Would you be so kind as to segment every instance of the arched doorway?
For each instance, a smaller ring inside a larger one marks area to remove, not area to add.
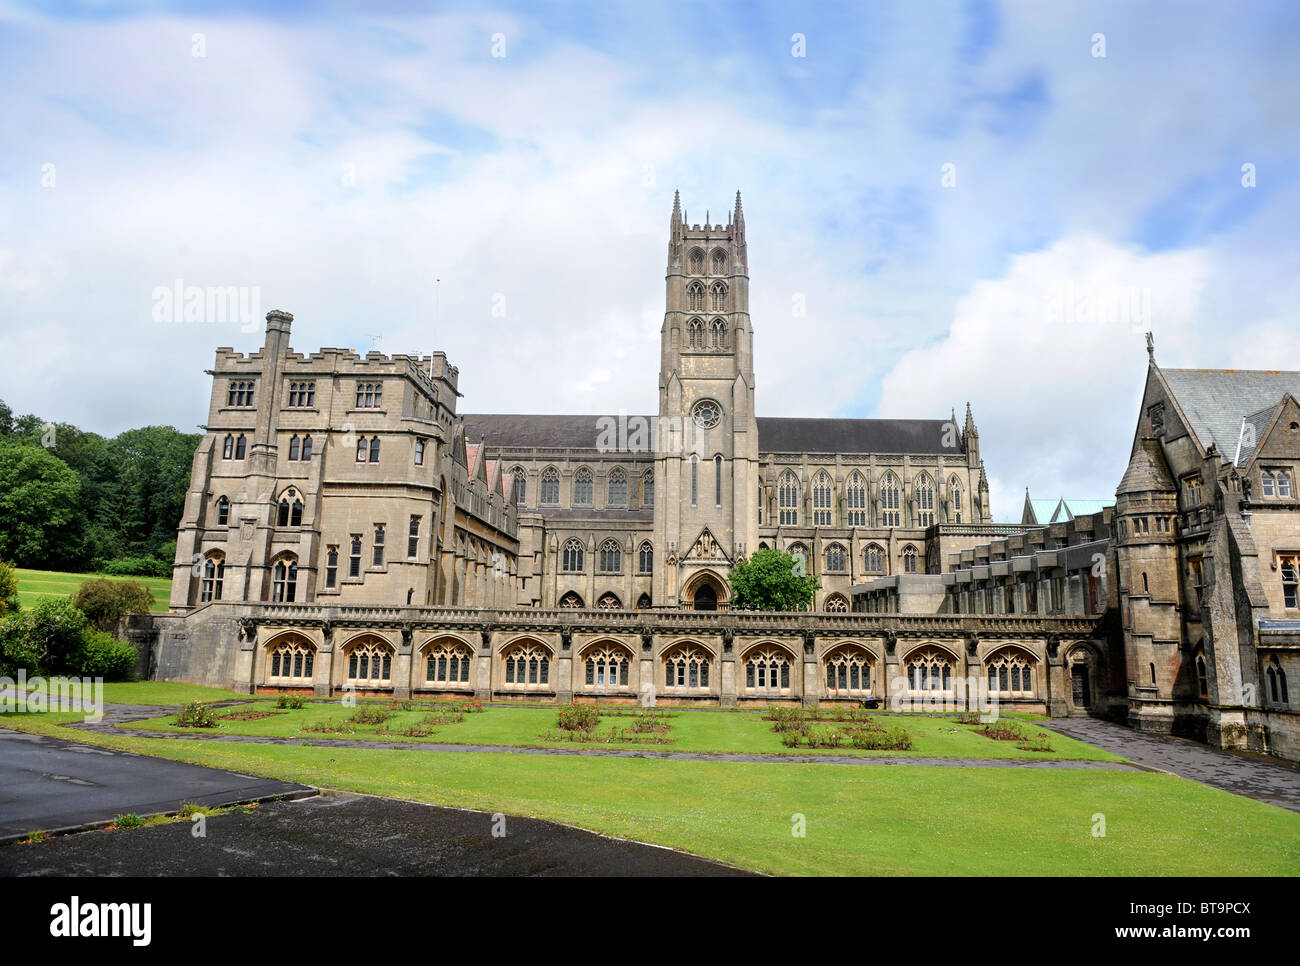
[[[698,575],[688,584],[683,595],[684,606],[688,609],[703,611],[712,611],[724,608],[727,600],[727,590],[717,576],[709,571]]]

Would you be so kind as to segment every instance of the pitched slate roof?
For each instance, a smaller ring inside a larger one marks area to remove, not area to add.
[[[953,438],[950,421],[943,420],[903,419],[857,419],[758,417],[759,447],[762,452],[870,453],[909,454],[961,454],[960,445],[945,447],[944,442]],[[467,414],[461,417],[467,441],[486,441],[493,446],[595,449],[607,416],[586,415]]]
[[[1232,461],[1237,454],[1243,418],[1266,411],[1270,414],[1287,391],[1300,398],[1300,371],[1160,369],[1161,374],[1203,446],[1215,445],[1224,461]]]
[[[1164,456],[1159,441],[1151,438],[1140,439],[1134,450],[1128,467],[1117,489],[1117,493],[1167,492],[1177,490]]]

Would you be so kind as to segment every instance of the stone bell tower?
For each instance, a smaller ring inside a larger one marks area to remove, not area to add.
[[[666,309],[661,335],[655,502],[655,552],[664,565],[656,567],[655,603],[708,609],[729,599],[726,574],[737,558],[748,555],[757,545],[758,438],[754,410],[754,384],[746,235],[739,191],[727,224],[689,224],[676,192],[671,216],[666,277]]]

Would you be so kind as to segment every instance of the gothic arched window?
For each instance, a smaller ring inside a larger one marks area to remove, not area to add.
[[[952,522],[958,524],[962,523],[962,493],[959,479],[956,475],[950,476],[949,485],[950,498],[953,517]]]
[[[544,645],[520,643],[512,646],[503,653],[505,684],[518,688],[538,687],[548,685],[549,681],[549,665],[552,654]]]
[[[622,610],[621,602],[617,595],[611,592],[607,592],[599,597],[597,601],[597,608],[604,610]]]
[[[953,660],[945,653],[933,648],[926,648],[913,653],[907,660],[907,686],[910,691],[952,691]]]
[[[376,637],[365,637],[350,645],[347,650],[347,683],[368,686],[385,686],[391,684],[391,667],[394,650],[391,645]]]
[[[527,484],[526,473],[522,466],[515,466],[511,472],[514,491],[517,495],[519,505],[525,505],[527,496]]]
[[[691,319],[687,325],[687,342],[688,348],[695,349],[701,349],[705,347],[704,325],[701,319]]]
[[[917,573],[917,562],[918,556],[916,548],[911,545],[907,545],[903,551],[903,569],[904,573]]]
[[[1004,649],[990,656],[985,662],[987,668],[989,693],[1005,697],[1021,697],[1032,696],[1034,692],[1033,679],[1033,668],[1034,660],[1028,655],[1016,649]]]
[[[872,543],[865,548],[863,553],[864,559],[864,571],[867,573],[882,573],[884,570],[884,560],[885,558],[883,550],[879,545]]]
[[[835,593],[828,596],[823,605],[823,610],[827,612],[838,613],[844,613],[849,610],[848,601],[842,594]]]
[[[797,477],[793,471],[787,470],[781,475],[778,488],[779,510],[779,525],[798,525],[798,516],[799,487]]]
[[[782,649],[774,647],[760,647],[747,654],[745,665],[745,690],[775,693],[788,693],[790,689],[790,662],[788,654]]]
[[[638,573],[643,574],[651,574],[653,571],[653,548],[649,541],[645,541],[640,546],[638,564]]]
[[[282,640],[268,650],[268,680],[293,684],[309,684],[313,677],[315,648],[310,642],[295,635]]]
[[[649,470],[642,476],[642,507],[652,507],[654,504],[654,475],[653,470]]]
[[[868,527],[867,490],[865,479],[855,470],[850,476],[846,484],[845,495],[845,500],[847,515],[847,525],[851,527]]]
[[[702,274],[704,270],[705,257],[702,249],[696,248],[691,251],[688,260],[689,270],[690,274]]]
[[[726,348],[727,325],[725,321],[721,319],[714,319],[711,324],[711,340],[712,348],[719,349]]]
[[[570,591],[561,597],[558,603],[559,608],[572,609],[581,609],[585,606],[582,599],[576,592]]]
[[[716,275],[725,273],[727,256],[725,249],[721,248],[715,248],[712,253],[712,273]]]
[[[588,650],[584,656],[584,686],[593,688],[600,687],[627,688],[629,681],[629,671],[631,664],[631,654],[627,649],[614,645],[603,645]]]
[[[300,526],[302,521],[303,505],[300,497],[295,490],[291,488],[284,493],[278,505],[277,526],[281,527]]]
[[[230,503],[227,497],[223,496],[218,499],[216,507],[217,509],[217,524],[223,526],[228,524]]]
[[[603,573],[621,573],[621,548],[617,540],[611,538],[602,542],[599,551],[599,570]]]
[[[922,473],[918,480],[915,491],[917,515],[916,525],[920,527],[928,527],[933,525],[935,521],[935,493],[933,481],[928,474]]]
[[[472,649],[454,638],[432,642],[426,646],[426,685],[466,685],[470,683],[470,671],[472,656]]]
[[[582,572],[584,563],[584,549],[580,541],[576,539],[568,539],[563,546],[561,568],[564,572]]]
[[[714,283],[711,289],[711,309],[714,311],[721,311],[725,309],[726,305],[727,288],[725,284],[719,281]]]
[[[574,476],[573,493],[573,505],[589,506],[593,504],[593,477],[591,471],[585,467],[581,467]]]
[[[612,507],[622,507],[627,505],[627,480],[626,473],[620,468],[616,468],[609,473],[607,488],[608,492],[608,505]]]
[[[849,646],[842,646],[831,652],[825,659],[827,689],[835,696],[835,692],[846,692],[851,695],[865,695],[871,691],[872,663],[869,653],[860,648]]]
[[[820,471],[813,480],[812,493],[812,522],[814,526],[832,526],[832,511],[833,491],[831,479],[825,471]]]
[[[540,482],[540,490],[539,501],[541,505],[549,505],[553,506],[559,504],[559,473],[554,467],[548,467],[542,474]]]
[[[220,553],[211,553],[205,561],[203,567],[200,601],[205,603],[216,600],[221,600],[223,588],[225,563],[225,556]]]
[[[892,472],[887,474],[882,482],[881,495],[881,526],[888,527],[901,527],[900,500],[900,495],[897,477]]]
[[[707,651],[690,645],[679,645],[668,652],[664,658],[666,688],[673,690],[708,689],[711,659]]]
[[[840,543],[832,543],[827,547],[825,552],[826,568],[826,573],[843,573],[846,569],[846,554],[845,549]]]
[[[687,287],[688,311],[703,311],[705,307],[704,304],[704,286],[698,282],[694,282]]]
[[[371,438],[369,445],[369,462],[376,463],[379,461],[380,449],[380,438],[377,436]]]
[[[298,568],[297,558],[291,555],[279,560],[273,567],[273,602],[294,602],[296,597],[296,583]]]

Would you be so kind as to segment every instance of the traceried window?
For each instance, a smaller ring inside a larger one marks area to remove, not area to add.
[[[898,480],[893,473],[887,473],[882,483],[881,492],[881,527],[898,527],[902,525],[900,507],[900,492]]]
[[[704,270],[705,257],[702,249],[696,248],[691,251],[688,261],[690,274],[702,274]]]
[[[670,650],[664,657],[666,689],[673,691],[707,690],[709,686],[711,656],[701,648],[688,645],[680,645]]]
[[[1279,567],[1284,599],[1284,606],[1289,609],[1300,607],[1300,556],[1294,555],[1284,555],[1279,558]]]
[[[230,502],[224,495],[218,499],[216,507],[217,511],[217,525],[222,526],[228,525]]]
[[[827,612],[836,613],[844,613],[849,610],[848,601],[842,594],[835,593],[828,596],[823,605],[823,610]]]
[[[457,641],[448,640],[441,642],[435,642],[427,647],[425,665],[425,684],[431,686],[466,685],[470,683],[472,652],[468,646]]]
[[[575,473],[573,487],[573,505],[578,506],[591,506],[593,502],[593,474],[587,467],[582,467]]]
[[[696,404],[692,411],[692,419],[699,428],[708,430],[714,428],[721,422],[722,414],[721,407],[715,402],[711,400],[702,400]]]
[[[1006,649],[997,652],[986,660],[989,692],[1002,697],[1030,697],[1034,695],[1033,673],[1033,661],[1025,653],[1012,649]]]
[[[870,694],[872,686],[872,665],[868,653],[864,650],[850,646],[842,646],[829,653],[825,659],[826,686],[830,696],[835,697],[845,694],[852,696],[864,696]]]
[[[522,466],[515,466],[511,472],[513,482],[513,486],[518,498],[518,502],[521,506],[526,504],[527,496],[527,480],[525,471]]]
[[[587,651],[584,657],[584,688],[627,688],[629,684],[629,674],[631,662],[631,655],[626,649],[612,645],[596,647]]]
[[[557,607],[568,609],[581,609],[585,606],[582,599],[576,592],[570,591],[562,596],[558,603]]]
[[[727,325],[725,321],[721,319],[714,319],[710,325],[711,347],[715,349],[724,349],[727,345]]]
[[[361,570],[362,543],[360,535],[353,535],[350,546],[349,569],[349,578],[360,578]]]
[[[687,291],[688,311],[703,311],[705,307],[704,304],[704,287],[700,282],[695,282],[688,286]]]
[[[651,574],[653,571],[653,547],[647,540],[641,544],[639,549],[638,570],[638,574]]]
[[[784,650],[774,647],[760,647],[750,652],[746,657],[745,670],[745,691],[775,694],[790,693],[790,662],[788,654]]]
[[[916,526],[921,527],[928,527],[934,525],[935,519],[935,491],[933,482],[928,474],[922,473],[919,478],[915,492],[917,515]]]
[[[956,524],[962,523],[962,515],[963,511],[962,502],[962,492],[959,481],[957,476],[953,475],[949,481],[949,489],[951,505],[953,516],[952,522]]]
[[[288,489],[282,497],[278,505],[277,527],[294,527],[301,526],[303,513],[303,502],[295,489]]]
[[[391,685],[392,646],[376,638],[363,638],[349,646],[347,653],[347,682],[351,684],[375,687]]]
[[[584,561],[584,548],[579,540],[572,538],[565,542],[562,551],[561,570],[565,572],[582,572]]]
[[[296,598],[296,584],[298,572],[297,557],[287,556],[277,561],[273,568],[273,602],[294,602]]]
[[[599,569],[601,573],[618,573],[622,571],[621,560],[621,548],[617,540],[611,538],[602,542],[599,551]]]
[[[280,642],[270,649],[268,656],[268,682],[273,683],[296,684],[310,684],[313,680],[315,647],[303,638],[293,636]]]
[[[796,568],[800,576],[809,572],[809,556],[807,548],[802,542],[796,542],[789,545],[786,552],[797,558]]]
[[[617,595],[611,592],[607,592],[599,597],[596,604],[597,609],[606,610],[621,610],[622,606],[621,602]]]
[[[863,551],[864,561],[864,572],[869,573],[883,573],[884,569],[884,561],[885,557],[883,549],[878,545],[873,543],[868,545]]]
[[[531,644],[516,644],[507,649],[503,656],[506,685],[517,689],[544,688],[549,687],[549,676],[551,653],[545,646]]]
[[[626,474],[621,468],[615,468],[610,472],[607,483],[608,497],[608,505],[612,507],[623,507],[627,505],[628,499],[627,479]]]
[[[907,687],[911,692],[948,692],[952,690],[953,660],[946,654],[931,647],[917,652],[907,658]]]
[[[358,382],[356,389],[356,408],[378,408],[382,406],[382,383],[366,383]]]
[[[918,554],[916,548],[911,545],[907,545],[903,551],[903,569],[904,573],[917,573],[918,559]]]
[[[712,273],[716,275],[725,273],[727,256],[725,249],[721,248],[715,248],[712,253]]]
[[[826,573],[845,573],[847,556],[844,546],[838,543],[832,543],[825,549]]]
[[[553,467],[549,467],[541,474],[539,499],[542,506],[554,506],[559,504],[560,483],[558,471]]]
[[[833,490],[831,479],[827,473],[820,471],[814,479],[812,486],[812,522],[814,526],[832,526],[832,516]]]
[[[1266,667],[1266,677],[1269,701],[1276,705],[1289,705],[1289,699],[1287,679],[1285,671],[1281,666],[1275,654]]]
[[[315,381],[308,382],[290,382],[288,405],[295,408],[304,407],[312,407],[316,404],[314,400],[315,392]]]
[[[252,407],[254,403],[254,381],[234,381],[229,384],[227,406],[243,408]]]
[[[792,470],[786,470],[779,478],[778,492],[779,514],[779,525],[798,525],[798,511],[799,491],[798,478]]]
[[[701,319],[696,318],[689,321],[686,328],[687,336],[687,347],[691,349],[703,349],[705,346],[705,335],[704,324]]]
[[[859,472],[855,471],[850,475],[846,484],[845,495],[845,506],[847,514],[847,525],[851,527],[863,527],[868,526],[867,486],[865,481]]]
[[[224,581],[225,559],[223,554],[215,553],[209,555],[203,565],[200,602],[221,601]]]
[[[727,286],[721,282],[715,282],[711,288],[711,309],[714,311],[721,311],[726,309]]]
[[[339,557],[338,546],[330,545],[327,550],[326,563],[326,572],[325,587],[328,589],[333,589],[337,587],[337,580]]]
[[[642,481],[642,507],[653,507],[654,503],[654,474],[652,469],[643,474]]]

